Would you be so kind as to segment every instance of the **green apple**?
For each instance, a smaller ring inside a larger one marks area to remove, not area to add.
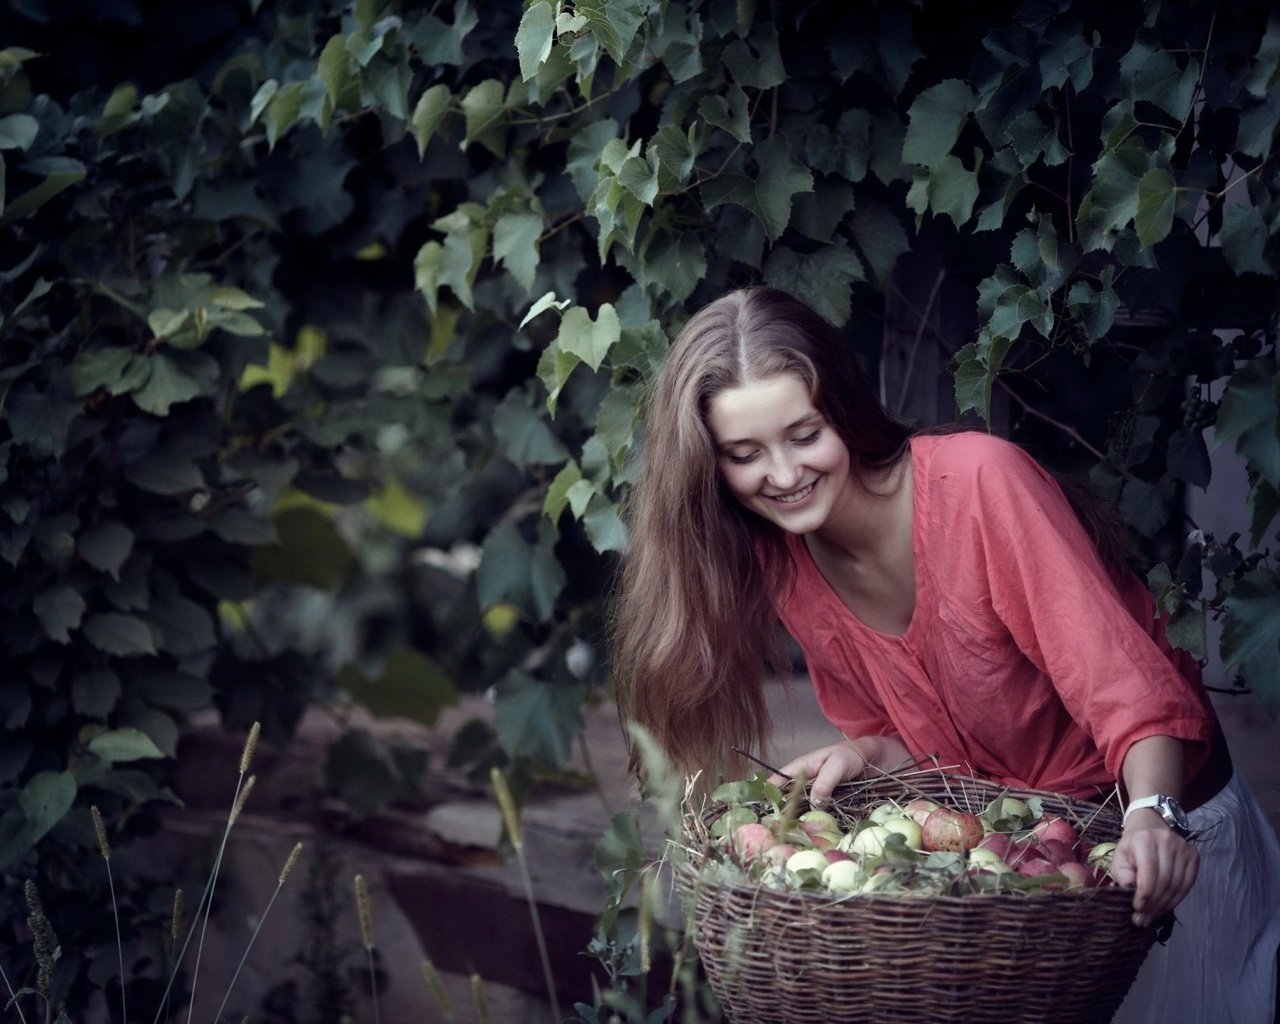
[[[999,874],[1008,873],[1012,870],[995,850],[987,847],[978,847],[968,851],[968,860],[970,865],[981,870],[994,872]]]
[[[819,877],[829,864],[824,852],[814,849],[802,849],[793,854],[786,862],[785,866],[788,871],[794,873],[805,871],[815,871]]]
[[[822,883],[824,887],[834,892],[848,893],[857,891],[865,879],[861,867],[856,860],[849,859],[828,864],[822,875]]]
[[[886,820],[882,825],[890,832],[904,836],[906,845],[910,850],[923,851],[923,828],[913,820],[906,817],[898,817]]]
[[[811,835],[828,832],[840,833],[841,829],[840,824],[836,818],[828,812],[816,809],[812,809],[799,815],[797,821],[800,828]]]
[[[879,825],[884,825],[890,820],[901,818],[906,816],[905,810],[894,802],[890,801],[879,804],[873,808],[868,816],[870,821]]]
[[[883,825],[871,825],[862,829],[854,835],[848,846],[848,852],[870,857],[878,856],[883,854],[886,840],[895,833]]]

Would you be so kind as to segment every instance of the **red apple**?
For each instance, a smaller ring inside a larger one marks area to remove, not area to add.
[[[828,812],[816,809],[812,809],[801,814],[797,820],[798,827],[811,836],[821,833],[840,832],[840,826],[836,818]]]
[[[908,802],[903,809],[906,815],[922,826],[930,814],[940,807],[935,801],[925,798],[917,798]]]
[[[829,849],[823,851],[829,863],[835,863],[841,861],[853,860],[854,858],[849,854],[843,851],[835,849]]]
[[[1059,817],[1045,818],[1032,829],[1032,833],[1042,841],[1053,839],[1064,842],[1073,847],[1079,842],[1080,837],[1075,828],[1066,819]]]
[[[1015,847],[1015,842],[1012,836],[1006,833],[989,833],[978,843],[978,848],[991,850],[1003,860],[1007,862]]]
[[[786,861],[795,853],[797,848],[789,843],[779,843],[765,849],[761,855],[763,860],[770,864],[785,865]]]
[[[1074,845],[1057,839],[1042,840],[1040,846],[1046,858],[1056,865],[1078,862],[1079,859]]]
[[[971,849],[980,843],[984,835],[982,823],[977,816],[967,812],[941,807],[929,814],[922,828],[922,840],[924,849],[930,851],[961,851]]]
[[[766,825],[756,823],[747,823],[735,827],[732,833],[733,849],[744,862],[749,862],[754,860],[775,844],[775,837]]]
[[[1068,888],[1080,888],[1095,887],[1097,882],[1094,870],[1076,861],[1064,862],[1058,866],[1059,873],[1067,879]]]
[[[1042,858],[1024,860],[1015,867],[1018,873],[1026,877],[1039,877],[1051,875],[1056,875],[1061,873],[1058,867],[1049,861]]]

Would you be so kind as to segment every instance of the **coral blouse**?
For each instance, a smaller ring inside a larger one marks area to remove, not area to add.
[[[912,619],[901,637],[869,628],[846,607],[822,575],[801,536],[786,536],[794,573],[776,600],[782,622],[803,650],[820,706],[827,718],[849,737],[897,734],[913,754],[937,754],[942,763],[1014,787],[1038,788],[1075,796],[1095,796],[1114,787],[1130,745],[1157,733],[1187,740],[1187,778],[1201,771],[1217,726],[1193,659],[1169,647],[1149,593],[1135,576],[1119,592],[1080,522],[1053,477],[1015,444],[974,432],[912,438],[910,451],[913,480],[913,546],[916,598]]]

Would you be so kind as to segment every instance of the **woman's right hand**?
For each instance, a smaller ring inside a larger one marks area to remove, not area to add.
[[[787,780],[782,776],[794,778],[801,776],[810,781],[810,804],[814,807],[819,807],[829,800],[835,787],[840,783],[862,777],[869,763],[858,747],[846,740],[808,753],[794,759],[779,769],[779,774],[772,776],[770,781],[779,785]]]

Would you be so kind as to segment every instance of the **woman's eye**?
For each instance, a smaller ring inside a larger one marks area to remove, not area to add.
[[[727,457],[729,461],[735,464],[746,464],[752,461],[755,457],[756,453],[753,452],[748,454],[743,454],[727,453]]]
[[[794,443],[800,445],[809,445],[816,442],[821,432],[821,428],[817,428],[808,434],[795,439]]]

